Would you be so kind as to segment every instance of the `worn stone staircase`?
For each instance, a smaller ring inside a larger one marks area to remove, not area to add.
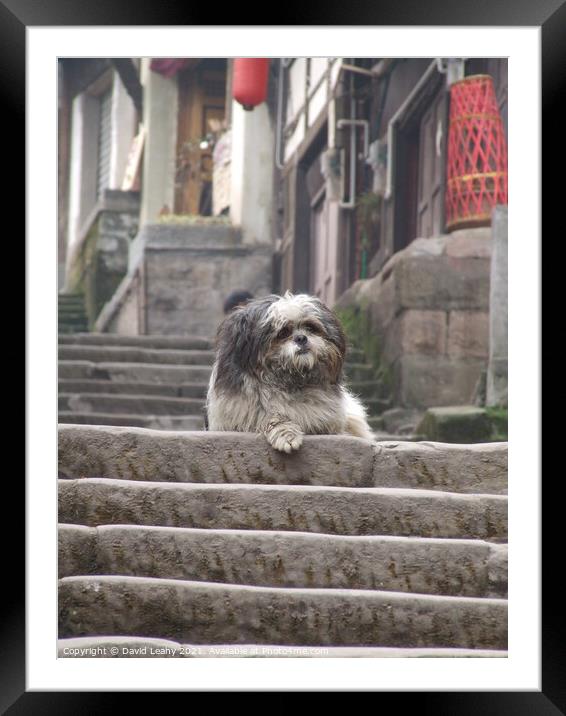
[[[197,430],[204,428],[203,407],[213,359],[210,340],[198,337],[150,336],[123,336],[91,333],[59,336],[59,423],[133,426],[164,429]]]
[[[205,397],[213,359],[212,341],[205,338],[186,336],[122,336],[111,334],[80,333],[59,335],[59,423],[88,424],[145,427],[156,429],[198,430],[204,428],[203,411]],[[373,368],[365,361],[362,351],[353,348],[349,351],[346,371],[350,388],[361,397],[371,417],[370,422],[380,426],[378,415],[389,406],[381,384],[373,378]]]
[[[204,656],[377,656],[507,656],[507,443],[452,445],[436,443],[391,442],[371,443],[352,437],[308,436],[297,454],[280,454],[269,447],[262,436],[238,433],[176,432],[106,426],[63,425],[59,426],[59,652],[61,656]]]
[[[88,331],[88,320],[85,307],[84,298],[83,294],[72,294],[58,293],[58,330],[60,334],[66,334],[83,332]]]

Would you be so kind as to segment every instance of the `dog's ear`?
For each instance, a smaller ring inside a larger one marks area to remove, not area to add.
[[[269,326],[261,326],[261,320],[264,316],[268,306],[279,297],[269,296],[264,299],[254,301],[233,310],[224,320],[219,327],[216,340],[217,350],[217,363],[216,386],[232,391],[241,388],[244,374],[255,374],[259,366],[261,352],[269,336]]]
[[[324,304],[317,299],[316,304],[317,310],[325,328],[326,338],[328,345],[323,361],[326,365],[331,383],[338,383],[341,379],[346,350],[346,338],[345,333],[339,320],[335,313]]]
[[[318,310],[319,310],[325,327],[328,339],[337,349],[341,357],[344,358],[346,351],[346,337],[342,326],[336,314],[324,304],[318,300]]]

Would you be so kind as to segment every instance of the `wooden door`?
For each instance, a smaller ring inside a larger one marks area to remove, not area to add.
[[[226,69],[209,68],[205,60],[203,64],[180,73],[178,79],[179,100],[177,142],[177,161],[175,183],[175,214],[211,214],[212,158],[212,146],[202,148],[201,143],[225,117],[225,95]]]
[[[331,243],[330,238],[335,232],[329,232],[328,209],[324,193],[313,205],[311,211],[311,237],[310,248],[312,272],[311,277],[311,292],[320,298],[326,305],[332,305],[334,298],[335,265],[332,259],[335,255],[334,247]]]
[[[419,153],[417,206],[416,237],[428,237],[440,235],[443,229],[443,187],[444,153],[443,148],[447,134],[445,113],[446,109],[446,94],[443,86],[432,100],[420,123],[419,134]]]

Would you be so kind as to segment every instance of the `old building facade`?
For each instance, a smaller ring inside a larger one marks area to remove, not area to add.
[[[90,330],[131,334],[155,333],[212,335],[222,315],[222,301],[230,290],[244,288],[257,295],[287,290],[312,292],[338,311],[353,341],[363,348],[380,376],[387,379],[395,405],[419,409],[434,405],[466,404],[476,399],[489,367],[493,344],[498,343],[498,373],[506,372],[506,309],[494,316],[493,223],[506,242],[505,211],[464,228],[447,226],[446,209],[451,87],[466,77],[490,75],[504,128],[507,122],[507,68],[505,59],[283,58],[270,60],[265,100],[247,111],[232,96],[234,59],[181,58],[166,60],[143,58],[127,60],[65,60],[60,62],[59,209],[60,286],[63,292],[84,294]],[[506,276],[500,249],[497,276]],[[504,403],[505,385],[492,400]]]

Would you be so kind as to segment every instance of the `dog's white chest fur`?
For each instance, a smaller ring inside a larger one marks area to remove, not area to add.
[[[218,395],[214,388],[216,367],[211,376],[207,401],[209,430],[264,432],[269,424],[275,420],[284,418],[296,424],[306,434],[339,434],[345,431],[347,415],[347,403],[342,387],[333,392],[323,388],[311,387],[288,393],[244,379],[241,392],[237,394]]]

